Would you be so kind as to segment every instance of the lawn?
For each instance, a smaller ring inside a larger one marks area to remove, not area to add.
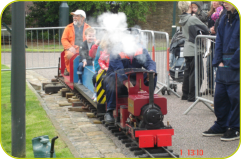
[[[55,52],[61,52],[63,51],[63,47],[60,43],[60,46],[59,43],[54,43],[56,44],[51,43],[49,44],[45,42],[44,44],[40,42],[41,43],[29,43],[31,42],[27,43],[27,48],[25,48],[27,53],[30,52],[35,52],[39,53],[44,52],[48,53],[50,52],[54,53]],[[11,45],[5,44],[6,45],[1,45],[1,52],[11,52]]]
[[[32,146],[32,139],[37,136],[48,135],[50,139],[58,135],[58,134],[51,122],[46,113],[40,104],[35,94],[30,90],[26,83],[26,158],[34,158]],[[8,154],[11,154],[11,109],[10,96],[11,82],[10,84],[11,78],[11,72],[7,71],[5,72],[1,72],[1,136],[0,141],[1,139],[2,146]],[[57,158],[72,158],[74,157],[65,143],[59,138],[55,143],[55,152]],[[2,69],[7,69],[7,66],[1,65]]]

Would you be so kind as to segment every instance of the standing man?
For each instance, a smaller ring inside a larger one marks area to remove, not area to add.
[[[216,75],[216,84],[214,100],[214,105],[215,115],[217,119],[212,127],[208,131],[202,132],[203,136],[222,136],[220,139],[223,141],[239,140],[240,126],[240,22],[239,15],[235,7],[230,4],[226,2],[222,2],[228,13],[222,17],[220,23],[218,27],[216,40],[215,51],[215,55],[213,61],[213,66],[218,68]]]
[[[63,33],[61,40],[62,44],[64,48],[65,54],[64,59],[65,57],[65,64],[66,68],[64,74],[64,75],[68,76],[69,74],[70,68],[69,61],[72,56],[76,53],[79,53],[79,48],[86,39],[85,34],[84,34],[86,29],[90,27],[87,23],[84,22],[84,21],[86,17],[86,13],[82,10],[76,10],[75,12],[71,12],[71,15],[73,15],[73,23],[67,25]]]

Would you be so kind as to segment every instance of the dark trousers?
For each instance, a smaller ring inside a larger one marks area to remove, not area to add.
[[[210,89],[214,89],[214,80],[215,82],[214,75],[214,67],[212,66],[213,54],[213,50],[212,50],[210,55],[207,57],[207,61],[206,65],[207,69],[207,78],[208,88]]]
[[[99,74],[97,73],[93,75],[92,80],[93,85],[95,88],[96,80],[96,76]]]
[[[239,83],[235,84],[228,85],[220,83],[217,82],[216,84],[214,100],[214,109],[217,120],[213,126],[210,128],[215,132],[225,132],[227,128],[231,128],[235,130],[239,131],[240,123],[240,105],[239,107],[240,99],[240,92],[239,94],[240,87]]]
[[[195,100],[195,66],[195,57],[193,56],[189,57],[185,57],[185,61],[186,65],[184,72],[184,79],[182,88],[183,96],[183,97],[188,99],[189,100]],[[203,62],[201,56],[198,56],[198,85],[197,89],[199,90],[201,86],[202,82],[203,72],[202,73],[203,66]]]
[[[116,88],[115,73],[112,73],[106,77],[104,81],[106,92],[107,110],[107,111],[114,110],[116,107]],[[118,95],[128,95],[128,92],[126,87],[118,80],[117,81],[117,89]],[[148,86],[149,84],[148,80],[147,82],[146,79],[147,77],[145,73],[144,76],[144,84]],[[135,76],[131,76],[130,78],[131,82],[135,85]],[[157,78],[155,75],[154,82],[154,88],[155,88],[157,80]]]

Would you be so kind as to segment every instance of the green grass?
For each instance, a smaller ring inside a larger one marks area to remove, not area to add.
[[[44,45],[41,43],[38,44],[38,47],[36,43],[33,44],[35,45],[31,45],[31,44],[30,42],[27,46],[29,47],[24,49],[26,49],[26,52],[38,52],[36,53],[43,52],[47,52],[45,53],[53,52],[51,53],[58,52],[62,52],[63,50],[63,46],[60,44],[61,45],[57,44],[56,45],[45,43]],[[7,43],[4,47],[4,45],[1,45],[1,52],[11,52],[11,45],[7,45]]]
[[[32,138],[44,135],[48,135],[50,139],[58,135],[58,134],[47,115],[34,93],[27,86],[26,89],[26,158],[34,158],[32,146]],[[11,72],[7,71],[8,72],[1,72],[1,139],[2,147],[4,148],[5,152],[11,155],[11,109],[10,96],[11,82],[10,84],[11,78]],[[72,158],[74,157],[71,153],[69,149],[63,141],[60,138],[55,141],[55,149],[56,157],[61,158]],[[1,65],[2,69],[7,69],[8,67]]]

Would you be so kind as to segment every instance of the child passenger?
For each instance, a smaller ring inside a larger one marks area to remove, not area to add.
[[[92,46],[93,44],[94,46],[95,34],[96,33],[95,29],[94,29],[90,27],[91,28],[86,29],[85,34],[87,40],[83,42],[82,46],[80,48],[79,54],[80,58],[79,65],[77,69],[77,73],[79,76],[78,84],[82,84],[83,83],[82,76],[84,69],[85,66],[88,66],[93,65],[93,57],[92,59],[89,55],[89,51]]]
[[[110,55],[107,50],[106,48],[104,51],[100,52],[101,53],[100,57],[98,61],[101,68],[103,70],[107,71],[109,66],[109,59]]]
[[[201,7],[200,2],[194,1],[192,1],[191,4],[192,11],[192,15],[194,15],[204,23],[207,21],[207,17],[206,13],[201,10]]]
[[[109,63],[109,58],[107,56],[109,55],[105,56],[107,53],[107,51],[109,40],[108,34],[105,34],[101,40],[100,45],[98,47],[95,58],[94,63],[95,71],[97,72],[93,77],[92,79],[94,87],[96,88],[97,87],[96,84],[96,76],[105,70],[109,70],[108,69],[109,64],[106,63]],[[92,98],[94,101],[95,102],[97,101],[97,97],[96,92]],[[102,67],[100,66],[101,64],[102,66]],[[104,55],[103,53],[104,51]]]

